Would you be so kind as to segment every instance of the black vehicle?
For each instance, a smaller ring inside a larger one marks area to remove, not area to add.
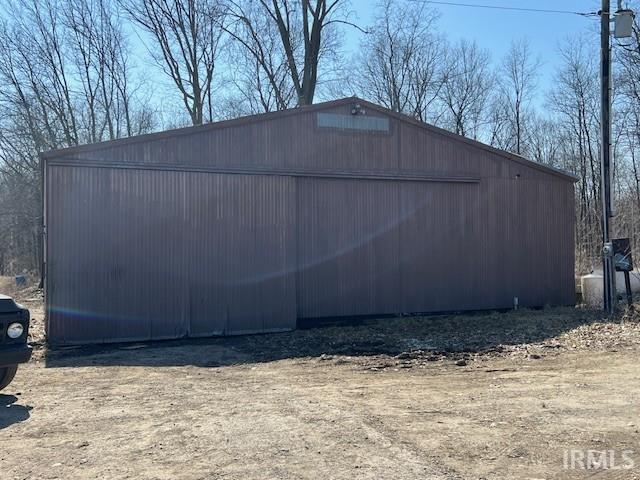
[[[31,356],[32,350],[27,344],[27,339],[30,315],[29,311],[9,297],[4,295],[0,295],[0,390],[6,387],[13,379],[18,368],[18,364],[27,362]]]

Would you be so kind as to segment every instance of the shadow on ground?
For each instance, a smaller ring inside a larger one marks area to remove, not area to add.
[[[0,394],[0,430],[8,427],[12,425],[29,419],[31,407],[17,404],[18,398],[13,395],[6,395]]]
[[[501,313],[481,313],[470,315],[416,316],[353,321],[337,325],[327,325],[284,333],[154,342],[61,348],[48,350],[45,357],[46,367],[87,366],[174,366],[189,365],[212,367],[326,355],[368,356],[385,354],[392,356],[414,351],[431,352],[441,354],[457,354],[468,352],[498,351],[505,346],[549,342],[553,347],[553,339],[565,332],[602,319],[601,314],[593,311],[571,308],[555,308],[534,311],[529,310]]]

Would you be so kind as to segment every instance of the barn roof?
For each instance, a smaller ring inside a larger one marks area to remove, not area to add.
[[[519,155],[499,149],[483,143],[418,120],[404,114],[399,113],[354,96],[280,111],[252,115],[195,126],[184,127],[101,142],[70,147],[49,151],[42,154],[43,159],[57,158],[72,154],[99,150],[118,145],[126,145],[196,133],[203,133],[208,131],[266,121],[271,119],[294,115],[304,112],[317,111],[350,104],[357,103],[369,109],[445,137],[453,141],[468,145],[472,147],[487,151],[509,160],[566,180],[574,182],[578,180],[577,176],[562,170],[527,159]]]

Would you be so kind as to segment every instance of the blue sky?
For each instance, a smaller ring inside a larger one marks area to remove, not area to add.
[[[441,14],[439,21],[439,30],[454,42],[460,38],[476,40],[480,46],[489,50],[494,63],[499,62],[513,39],[525,38],[529,40],[533,52],[540,56],[543,63],[539,83],[540,90],[546,90],[553,80],[553,75],[558,63],[558,44],[567,38],[575,38],[581,34],[593,34],[596,42],[599,29],[599,17],[583,17],[575,15],[509,11],[441,5],[433,5]],[[601,0],[447,0],[452,2],[459,3],[587,12],[599,11]],[[377,0],[352,0],[352,8],[361,25],[369,25]],[[349,29],[346,48],[356,49],[360,35],[355,29]],[[615,6],[616,0],[611,2]]]

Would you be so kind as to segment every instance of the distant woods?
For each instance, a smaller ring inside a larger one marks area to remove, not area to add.
[[[348,0],[0,0],[0,275],[40,269],[41,183],[38,154],[47,150],[129,136],[169,128],[282,109],[354,94],[415,118],[575,174],[579,180],[576,185],[576,267],[581,273],[599,265],[600,222],[599,160],[600,152],[598,39],[586,19],[584,36],[564,40],[554,52],[536,52],[526,40],[526,27],[503,56],[496,56],[474,41],[440,30],[437,5],[412,0],[381,0],[367,23],[358,18]],[[614,155],[615,231],[618,236],[631,236],[637,248],[640,237],[640,27],[636,22],[633,39],[614,43]],[[561,59],[551,81],[541,85],[540,68],[552,57]]]

